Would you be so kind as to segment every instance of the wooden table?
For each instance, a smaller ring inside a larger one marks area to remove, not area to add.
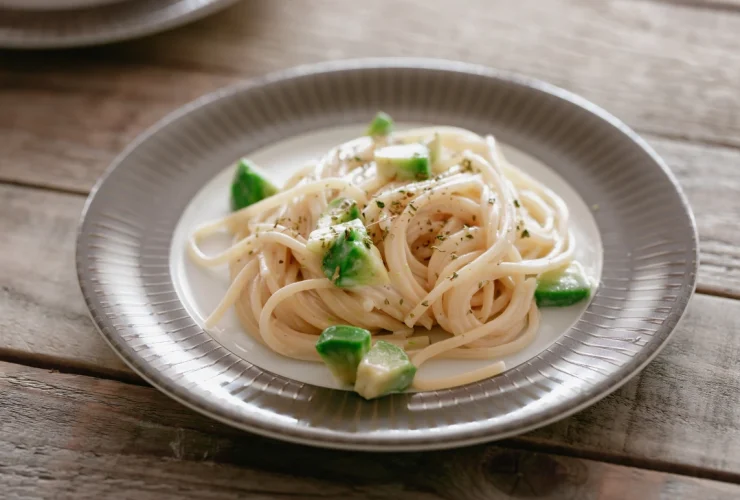
[[[188,27],[133,42],[93,49],[37,53],[0,52],[0,496],[4,498],[214,498],[458,499],[539,498],[617,499],[740,498],[740,337],[737,328],[740,311],[740,91],[740,3],[729,0],[490,0],[277,1],[251,0]],[[228,428],[188,410],[151,388],[123,365],[94,330],[78,290],[73,261],[75,229],[86,194],[105,167],[130,140],[168,112],[198,96],[236,81],[298,64],[360,56],[431,56],[480,63],[545,79],[576,92],[612,111],[643,135],[671,165],[693,205],[701,237],[701,265],[697,292],[681,325],[658,358],[619,391],[571,418],[505,442],[444,452],[383,455],[325,451],[268,440]]]

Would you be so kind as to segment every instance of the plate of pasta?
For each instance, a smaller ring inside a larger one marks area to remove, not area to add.
[[[146,132],[117,159],[88,198],[78,236],[77,263],[82,292],[101,333],[128,364],[159,389],[196,410],[234,426],[273,437],[320,446],[374,450],[430,449],[497,439],[533,429],[578,411],[619,387],[657,354],[678,322],[695,287],[698,245],[692,212],[670,171],[643,140],[618,120],[587,101],[545,83],[476,66],[444,61],[399,59],[347,61],[297,68],[216,92],[177,111]]]

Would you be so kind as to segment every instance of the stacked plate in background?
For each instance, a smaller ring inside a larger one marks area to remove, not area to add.
[[[41,49],[75,47],[102,44],[144,36],[181,25],[203,17],[234,3],[237,0],[0,0],[0,48],[14,48]]]

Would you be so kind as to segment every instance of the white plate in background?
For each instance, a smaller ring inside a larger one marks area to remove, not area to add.
[[[55,49],[96,45],[132,39],[162,31],[194,21],[233,4],[238,0],[0,0],[0,48],[31,49]]]
[[[121,2],[126,0],[0,0],[0,8],[23,10],[52,11],[57,10],[80,9],[93,7]]]

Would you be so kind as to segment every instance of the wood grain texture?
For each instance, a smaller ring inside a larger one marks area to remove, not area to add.
[[[74,255],[76,228],[84,199],[82,197],[0,185],[0,252],[0,357],[35,363],[43,363],[85,371],[93,370],[109,376],[132,377],[132,373],[106,344],[93,327],[77,283]]]
[[[697,292],[740,298],[740,226],[737,222],[740,214],[740,153],[738,149],[686,143],[649,136],[648,141],[664,159],[678,179],[687,196],[695,216],[699,232],[700,248],[700,263]]]
[[[575,451],[617,456],[622,463],[638,463],[716,477],[724,477],[740,483],[740,406],[736,403],[740,390],[740,337],[736,334],[740,311],[739,301],[697,294],[692,300],[686,315],[661,353],[638,375],[610,396],[574,416],[529,434],[525,438],[541,445],[547,444],[557,448],[563,444]],[[713,476],[723,472],[725,476]]]
[[[152,498],[163,499],[210,498],[214,499],[245,498],[263,499],[296,498],[456,500],[528,498],[547,499],[617,500],[630,497],[711,500],[740,495],[740,486],[569,457],[491,446],[481,446],[446,452],[379,455],[318,450],[261,438],[234,430],[200,416],[160,394],[154,389],[76,375],[68,375],[0,362],[0,393],[4,394],[0,412],[0,486],[5,498]]]
[[[740,393],[740,336],[735,335],[740,309],[740,302],[720,298],[698,295],[692,300],[686,317],[661,355],[641,374],[612,396],[573,417],[522,438],[527,443],[540,447],[561,449],[568,453],[588,452],[589,456],[612,455],[616,460],[644,465],[648,464],[716,477],[740,478],[740,407],[733,404],[735,394]],[[82,197],[13,186],[0,186],[0,232],[10,237],[0,240],[0,274],[4,277],[0,313],[0,358],[117,378],[134,379],[134,375],[122,364],[93,328],[77,288],[73,262],[74,229],[82,203]]]
[[[689,6],[619,0],[550,0],[490,1],[466,0],[430,3],[424,0],[380,1],[356,5],[336,0],[313,0],[296,5],[256,0],[243,2],[228,11],[200,23],[144,41],[138,41],[121,47],[122,53],[138,56],[145,53],[150,60],[199,68],[211,71],[245,74],[256,68],[270,69],[320,60],[365,56],[432,56],[481,63],[542,78],[574,91],[608,108],[638,130],[703,141],[738,144],[739,128],[734,112],[740,99],[733,90],[740,75],[739,54],[740,42],[734,34],[740,29],[740,16]],[[172,51],[173,45],[186,50]]]
[[[15,55],[1,52],[0,83],[0,180],[86,194],[104,169],[135,136],[174,109],[200,95],[241,79],[298,64],[336,58],[381,55],[439,56],[475,62],[545,78],[594,100],[642,131],[677,173],[696,212],[703,252],[698,291],[740,298],[740,226],[731,222],[740,214],[740,198],[733,195],[740,186],[739,151],[716,144],[732,144],[736,133],[733,110],[737,108],[735,83],[740,75],[740,65],[735,65],[737,42],[727,39],[740,22],[740,16],[725,16],[717,12],[655,3],[620,0],[593,2],[582,0],[495,2],[490,9],[473,8],[477,3],[440,2],[435,12],[421,0],[407,0],[399,4],[383,1],[357,7],[337,0],[311,0],[286,7],[282,4],[251,0],[203,22],[144,40],[87,51]],[[449,8],[477,18],[462,30],[437,20],[450,15]],[[347,19],[363,19],[356,30],[339,29]],[[706,141],[712,145],[665,139],[656,134]]]
[[[740,16],[687,5],[626,0],[549,0],[491,1],[469,0],[429,2],[424,0],[381,0],[357,5],[339,0],[308,0],[294,3],[246,0],[232,8],[189,26],[137,41],[75,55],[109,60],[121,58],[219,74],[249,76],[294,65],[332,59],[374,56],[431,56],[474,62],[536,76],[571,89],[604,106],[640,130],[696,140],[737,144],[740,130],[733,112],[740,99],[733,90],[740,76],[738,31]],[[29,61],[25,54],[11,59],[5,72],[25,72]],[[50,59],[46,54],[40,60],[45,63]]]
[[[6,153],[0,161],[0,171],[11,170],[10,177],[30,177],[32,181],[83,191],[116,153],[140,131],[165,113],[204,92],[241,79],[299,64],[351,57],[386,56],[418,56],[446,58],[478,63],[542,78],[585,96],[616,114],[639,131],[716,144],[738,145],[740,128],[734,112],[740,102],[734,83],[740,80],[740,42],[734,35],[740,28],[740,15],[726,15],[718,11],[650,2],[571,0],[480,1],[430,2],[419,0],[383,0],[357,5],[339,0],[309,0],[290,4],[265,0],[245,0],[234,7],[193,25],[142,40],[86,51],[32,54],[0,53],[0,107],[5,111],[0,118],[0,147]],[[46,168],[59,169],[64,175],[34,180],[34,173]],[[72,168],[76,163],[94,167],[90,175]]]
[[[247,1],[202,22],[135,42],[81,51],[0,54],[0,182],[85,194],[108,164],[138,133],[172,110],[202,94],[245,78],[299,64],[342,58],[374,56],[429,56],[470,61],[539,77],[576,92],[608,109],[646,136],[678,176],[694,208],[702,240],[699,291],[740,298],[740,199],[740,144],[737,83],[740,79],[740,14],[733,1],[550,0],[373,1],[307,0],[301,2]],[[202,418],[147,387],[0,363],[0,496],[11,498],[455,498],[561,498],[598,499],[650,497],[711,499],[740,497],[735,486],[671,474],[680,473],[740,483],[740,376],[739,302],[701,295],[693,298],[687,316],[662,354],[639,375],[614,394],[570,418],[498,446],[481,446],[453,452],[379,456],[314,450],[250,436]],[[116,356],[93,329],[75,281],[73,240],[83,197],[0,184],[0,359],[142,383]]]
[[[43,59],[37,54],[28,55],[31,64],[21,64],[27,69],[0,73],[0,152],[0,180],[86,194],[103,171],[119,152],[140,133],[169,112],[204,93],[212,91],[235,79],[147,66],[114,63],[105,59],[85,58],[64,53]],[[32,64],[37,57],[39,64]]]

